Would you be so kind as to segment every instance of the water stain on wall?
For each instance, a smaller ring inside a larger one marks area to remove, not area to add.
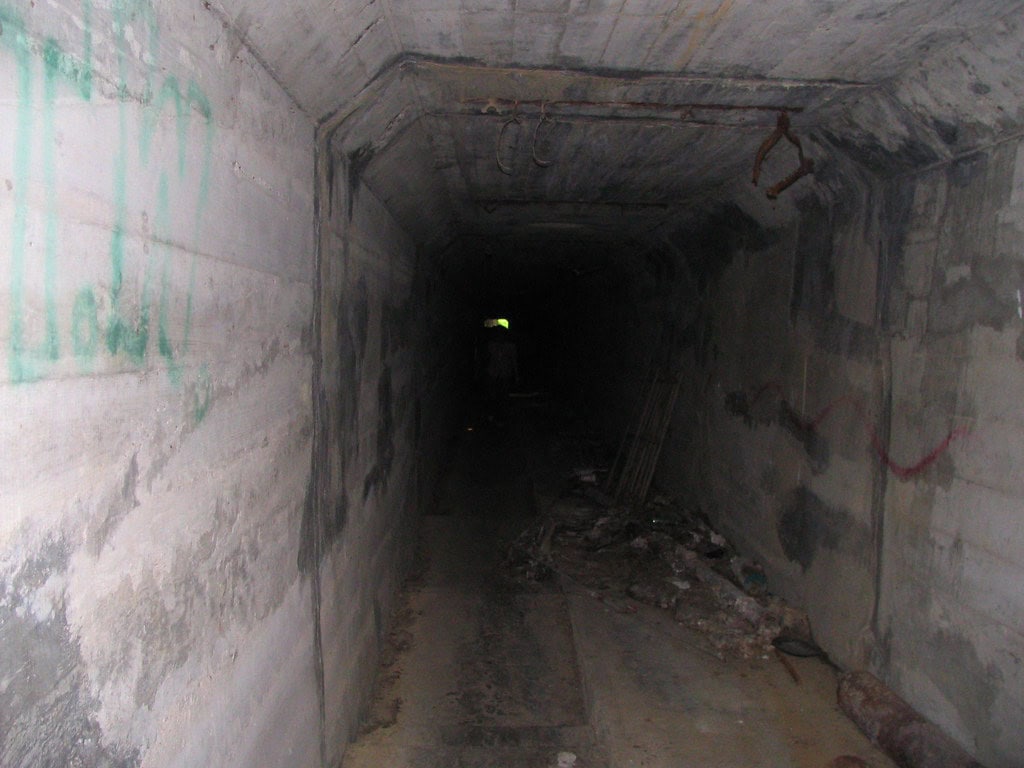
[[[928,669],[931,681],[955,704],[957,712],[968,732],[975,736],[976,742],[993,744],[999,743],[1002,737],[1002,730],[994,724],[999,719],[993,717],[993,709],[998,691],[1004,690],[1004,675],[994,662],[985,663],[979,658],[977,650],[968,638],[949,630],[939,630],[931,634],[927,646],[928,661],[923,666]]]
[[[364,481],[363,496],[364,502],[376,488],[386,486],[389,479],[395,455],[394,414],[392,398],[392,378],[390,366],[385,365],[381,372],[378,384],[378,420],[376,440],[376,458],[373,466],[366,475]]]
[[[898,146],[894,148],[886,146],[876,137],[866,132],[851,136],[825,129],[821,133],[830,145],[852,158],[857,158],[860,164],[879,176],[883,178],[890,175],[929,165],[939,161],[941,156],[922,128],[911,121],[901,123],[901,128],[904,134]]]
[[[139,478],[138,453],[135,451],[125,472],[121,487],[107,503],[107,512],[102,517],[94,516],[86,535],[86,541],[89,552],[95,557],[99,555],[109,537],[128,513],[139,505],[136,493]]]
[[[360,277],[353,287],[340,300],[337,309],[337,330],[335,350],[338,366],[338,378],[331,390],[335,393],[333,404],[336,409],[334,421],[334,441],[346,461],[358,454],[359,409],[358,403],[368,336],[369,308],[367,283],[365,277]]]
[[[959,279],[945,285],[937,280],[930,298],[928,312],[928,332],[938,334],[960,333],[980,324],[1000,331],[1009,323],[1018,321],[1018,303],[1016,287],[1024,284],[1024,266],[1017,260],[1007,257],[989,257],[974,266]]]
[[[946,177],[949,183],[956,187],[964,188],[985,177],[989,166],[989,155],[984,152],[977,152],[953,161],[946,167]]]
[[[788,559],[799,564],[804,571],[810,567],[823,549],[855,553],[868,551],[870,536],[867,526],[855,520],[849,510],[828,505],[807,487],[798,487],[791,492],[779,512],[776,527],[777,536],[784,553]]]
[[[354,214],[354,210],[364,173],[372,161],[375,155],[375,150],[368,144],[349,153],[345,167],[347,171],[347,215],[350,222]]]
[[[752,397],[748,397],[746,392],[741,390],[725,393],[724,404],[726,411],[743,419],[745,425],[749,428],[777,423],[801,444],[813,474],[819,474],[828,469],[830,461],[830,447],[827,439],[820,433],[815,424],[806,420],[785,400],[781,400],[776,407],[772,404],[774,399],[762,396],[772,389],[778,389],[778,384],[773,387],[765,387]]]
[[[830,315],[835,305],[835,278],[832,254],[833,250],[833,226],[827,209],[823,203],[814,199],[800,202],[801,216],[794,264],[793,287],[791,297],[791,320],[795,322],[799,313],[804,311],[816,319],[822,319]]]
[[[778,232],[764,228],[735,204],[722,206],[708,215],[697,230],[683,229],[670,237],[670,244],[686,257],[690,271],[701,293],[709,285],[715,284],[736,255],[743,251],[762,251],[778,240]]]
[[[819,474],[827,470],[830,462],[830,447],[828,441],[813,424],[809,423],[798,414],[789,403],[784,400],[779,404],[779,424],[800,443],[808,459],[809,465],[814,474]]]
[[[326,452],[319,446],[313,445],[311,463],[314,469],[310,474],[303,504],[303,512],[300,527],[297,565],[300,572],[304,574],[311,574],[320,563],[323,550],[321,544],[323,537],[319,512],[319,500],[322,494],[318,478],[323,481],[316,468],[326,463]]]

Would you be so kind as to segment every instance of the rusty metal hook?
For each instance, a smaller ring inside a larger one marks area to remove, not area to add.
[[[543,168],[551,166],[555,160],[543,160],[537,157],[537,149],[538,139],[541,127],[546,123],[555,123],[548,116],[546,112],[546,104],[542,101],[541,108],[541,116],[534,130],[532,146],[532,159],[536,165]]]
[[[502,163],[500,154],[504,137],[509,126],[513,124],[522,126],[522,119],[518,110],[518,100],[514,105],[511,117],[503,123],[498,135],[495,156],[496,162],[501,172],[511,176],[513,173],[513,168]]]
[[[768,199],[774,199],[783,191],[805,175],[813,173],[814,167],[813,159],[805,158],[800,140],[791,132],[788,113],[780,112],[777,119],[777,126],[761,145],[756,153],[752,177],[752,182],[756,186],[759,180],[762,165],[767,155],[775,146],[781,138],[785,138],[796,147],[799,160],[797,169],[780,181],[770,187],[766,192]]]
[[[814,169],[814,163],[812,159],[808,158],[801,158],[798,168],[789,175],[766,190],[766,196],[770,199],[776,199],[780,193],[804,176],[813,173]]]

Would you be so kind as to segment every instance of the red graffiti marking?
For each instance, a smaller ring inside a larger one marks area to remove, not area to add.
[[[750,407],[753,408],[762,397],[769,392],[776,392],[781,399],[784,392],[782,384],[775,382],[769,382],[760,386],[755,392],[750,402]]]
[[[884,464],[898,477],[902,479],[908,479],[922,472],[938,459],[954,440],[967,436],[970,432],[969,428],[963,426],[952,429],[947,435],[935,448],[914,464],[907,466],[897,464],[890,456],[884,446],[873,425],[868,425],[869,434],[872,446]]]
[[[868,415],[862,400],[856,396],[847,394],[835,399],[811,419],[806,421],[797,419],[798,425],[806,431],[814,431],[841,406],[848,405],[854,409],[861,419],[873,449],[883,464],[894,474],[901,479],[909,479],[921,473],[934,463],[949,447],[954,441],[970,434],[970,428],[963,426],[951,429],[942,441],[915,463],[908,465],[901,465],[892,458]],[[781,399],[784,389],[778,382],[769,382],[758,388],[751,399],[751,407],[768,392],[777,392]]]

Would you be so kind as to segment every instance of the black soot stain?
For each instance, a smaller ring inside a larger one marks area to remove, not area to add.
[[[701,290],[709,284],[715,284],[738,253],[745,251],[759,251],[767,248],[778,240],[779,234],[772,230],[766,229],[736,205],[725,205],[712,212],[699,228],[681,230],[671,237],[672,242],[679,251],[686,254],[689,267]]]
[[[951,162],[947,167],[946,173],[947,179],[951,185],[962,188],[971,184],[974,180],[984,176],[988,168],[989,162],[989,154],[982,152],[977,152]]]
[[[865,551],[869,542],[869,534],[866,526],[856,521],[848,510],[828,505],[814,493],[805,487],[798,487],[792,491],[779,513],[776,530],[778,539],[787,558],[791,561],[799,563],[804,572],[811,566],[822,549]]]
[[[353,218],[355,205],[361,183],[366,170],[374,158],[375,150],[369,145],[364,145],[348,154],[347,171],[347,213],[349,221]]]
[[[364,481],[363,496],[364,502],[376,488],[386,486],[389,478],[395,454],[394,433],[394,414],[392,398],[392,379],[390,366],[385,365],[382,369],[378,385],[378,414],[377,437],[377,452],[375,464],[366,475]]]
[[[958,713],[971,732],[988,743],[997,743],[1002,735],[998,717],[992,716],[998,692],[1004,688],[1004,674],[995,663],[982,661],[974,644],[969,638],[949,630],[942,629],[935,632],[929,637],[926,645],[931,681],[956,703]]]
[[[358,443],[355,437],[358,433],[358,397],[367,342],[369,316],[367,283],[361,277],[345,300],[345,305],[338,310],[336,353],[338,357],[338,370],[335,439],[340,448],[350,442],[353,454],[357,452]]]
[[[811,470],[814,474],[820,474],[828,468],[830,461],[830,448],[827,440],[820,433],[814,425],[806,422],[800,416],[786,401],[781,401],[779,408],[779,424],[800,442],[808,459]]]

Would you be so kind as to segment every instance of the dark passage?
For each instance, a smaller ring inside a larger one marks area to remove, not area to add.
[[[535,485],[545,474],[545,449],[536,414],[504,407],[502,426],[485,419],[467,427],[458,440],[435,510],[422,521],[418,566],[406,589],[386,648],[373,706],[356,744],[348,752],[344,766],[508,766],[557,765],[559,753],[576,755],[587,766],[607,765],[588,721],[566,599],[554,581],[532,589],[511,581],[504,564],[509,544],[535,517]]]
[[[834,707],[836,670],[817,657],[778,661],[755,626],[768,626],[772,620],[745,619],[727,595],[714,593],[725,580],[709,566],[724,556],[716,533],[701,548],[700,563],[684,566],[704,581],[681,585],[679,579],[659,578],[657,547],[671,541],[665,523],[634,514],[587,500],[602,498],[586,468],[606,464],[607,450],[567,409],[542,397],[514,398],[504,405],[500,422],[492,418],[485,401],[461,432],[435,508],[422,520],[416,569],[407,582],[384,649],[373,701],[356,740],[347,750],[344,767],[408,766],[412,768],[604,768],[608,766],[703,766],[711,754],[720,766],[822,766],[835,757],[865,761],[838,765],[892,766]],[[589,541],[572,555],[566,545],[583,519]],[[670,516],[665,500],[659,496],[659,515]]]

